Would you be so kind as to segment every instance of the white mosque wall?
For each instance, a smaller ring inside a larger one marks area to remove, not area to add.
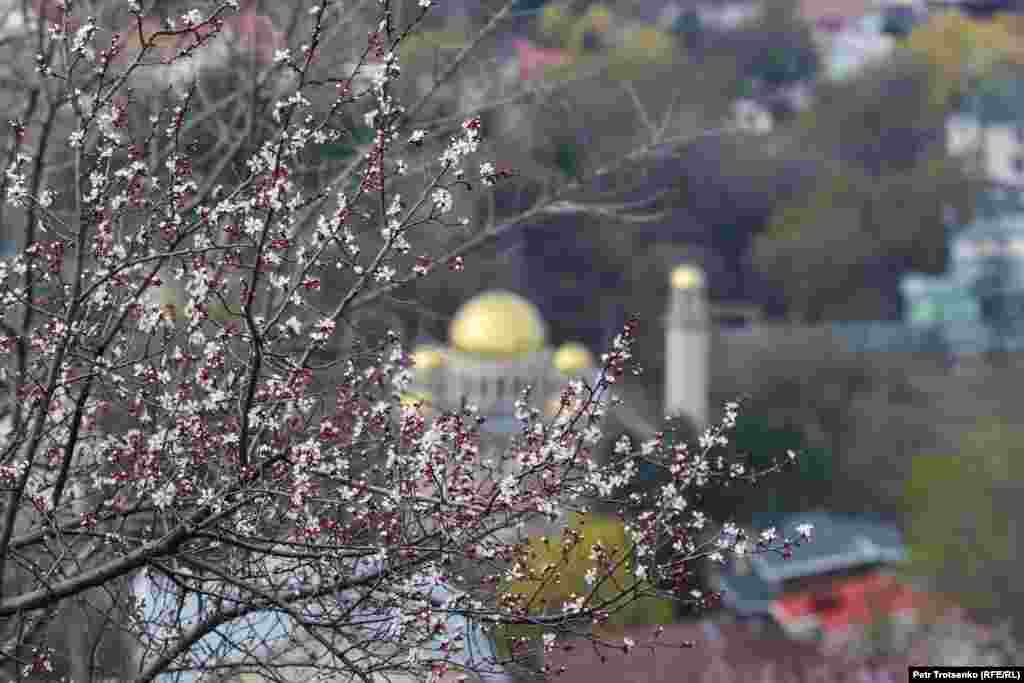
[[[449,363],[443,375],[442,399],[445,406],[458,407],[463,397],[469,403],[477,406],[483,415],[512,414],[514,403],[527,386],[532,386],[531,401],[537,403],[555,389],[552,377],[552,350],[544,350],[519,358],[492,360],[453,351],[449,352]]]

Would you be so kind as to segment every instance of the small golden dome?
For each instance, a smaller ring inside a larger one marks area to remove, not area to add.
[[[561,374],[570,375],[577,374],[593,368],[595,364],[593,356],[585,346],[578,342],[569,342],[560,346],[553,356],[553,365]]]
[[[445,356],[443,350],[435,346],[419,346],[412,350],[411,357],[414,364],[412,370],[415,372],[427,372],[444,366],[445,362]]]
[[[699,289],[705,287],[705,281],[703,272],[699,267],[691,265],[682,265],[675,268],[670,275],[670,281],[673,289],[682,290],[686,290]]]
[[[465,353],[492,358],[513,357],[542,350],[546,342],[546,326],[537,309],[525,299],[509,291],[495,290],[478,295],[464,304],[457,313],[450,326],[450,340],[453,348]]]

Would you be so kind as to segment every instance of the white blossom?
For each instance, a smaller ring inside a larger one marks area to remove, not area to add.
[[[176,493],[175,487],[172,483],[168,483],[159,490],[154,492],[152,496],[153,505],[162,511],[173,503]]]
[[[432,200],[435,207],[439,212],[442,215],[449,213],[453,207],[453,199],[451,194],[447,189],[441,188],[436,188],[432,194]]]

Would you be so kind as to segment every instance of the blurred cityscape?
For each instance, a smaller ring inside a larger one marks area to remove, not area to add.
[[[514,430],[512,398],[529,383],[555,414],[558,378],[589,377],[628,313],[639,314],[644,330],[639,356],[645,372],[619,388],[629,407],[615,412],[616,428],[639,442],[653,437],[667,414],[682,418],[682,434],[717,422],[724,402],[747,394],[732,446],[755,466],[792,447],[803,454],[797,471],[703,501],[711,510],[753,530],[815,517],[822,544],[795,551],[806,563],[790,577],[765,577],[749,567],[708,568],[701,589],[724,591],[719,608],[695,623],[677,614],[665,633],[710,645],[692,653],[584,667],[584,653],[571,654],[570,680],[666,680],[681,666],[706,680],[901,680],[910,634],[937,605],[955,605],[956,623],[932,638],[924,659],[954,663],[1015,660],[1023,606],[1013,580],[1018,530],[1013,502],[1024,443],[1014,400],[1024,329],[1024,23],[1010,3],[768,1],[762,2],[519,2],[508,29],[494,40],[495,78],[536,83],[547,101],[489,109],[485,99],[461,104],[484,115],[497,161],[527,170],[514,187],[498,188],[488,217],[508,221],[489,256],[455,277],[416,288],[432,310],[394,316],[418,345],[418,400],[445,408],[466,397],[485,407],[495,439]],[[668,91],[677,84],[692,115],[683,142],[665,142],[623,171],[599,172],[614,150],[638,144],[621,126],[643,128],[673,105]],[[595,52],[641,42],[648,58],[660,51],[663,37],[683,53],[666,72],[654,61],[619,79],[562,83]],[[860,652],[872,665],[821,673],[815,654],[835,649]],[[513,220],[558,181],[572,187],[541,219]],[[487,10],[450,8],[448,31],[482,24]],[[633,614],[618,627],[649,639],[644,616]],[[679,303],[687,282],[696,279],[702,304]]]
[[[547,418],[557,419],[563,383],[597,376],[603,355],[630,314],[642,321],[635,353],[644,370],[614,388],[626,401],[610,415],[605,450],[625,434],[636,444],[658,437],[671,416],[672,437],[695,443],[700,430],[721,421],[723,404],[744,396],[729,450],[756,470],[791,450],[800,454],[795,465],[758,483],[711,492],[698,502],[716,519],[729,520],[750,533],[773,525],[787,535],[803,520],[816,523],[816,542],[794,549],[790,563],[761,557],[703,567],[692,583],[698,596],[716,596],[699,617],[656,602],[645,603],[609,625],[609,634],[650,640],[653,626],[664,625],[664,649],[640,658],[585,659],[585,648],[553,657],[553,665],[570,664],[566,680],[669,681],[685,670],[704,681],[901,680],[909,656],[931,664],[1019,663],[1017,642],[1024,636],[1024,594],[1017,581],[1024,457],[1024,426],[1018,406],[1024,344],[1024,6],[1013,0],[623,0],[619,1],[451,0],[431,9],[420,34],[403,45],[403,103],[434,90],[434,76],[471,44],[471,57],[421,110],[431,132],[471,115],[480,115],[486,135],[485,156],[517,175],[472,199],[469,226],[422,237],[436,251],[468,239],[484,243],[459,267],[402,286],[351,322],[345,342],[375,343],[391,328],[402,332],[416,360],[414,388],[405,399],[436,411],[469,401],[481,406],[492,452],[498,455],[517,429],[514,401],[527,385]],[[284,42],[282,7],[251,2],[233,29],[260,50]],[[0,34],[21,31],[27,21],[9,1],[0,12]],[[867,663],[839,671],[821,657],[837,651]],[[416,2],[396,2],[396,23],[411,20]],[[153,70],[159,87],[173,87],[184,75]],[[15,228],[4,225],[3,254],[18,248]],[[659,486],[657,473],[641,471],[638,489]],[[701,644],[692,651],[668,646],[689,639]],[[324,148],[343,161],[354,148]]]

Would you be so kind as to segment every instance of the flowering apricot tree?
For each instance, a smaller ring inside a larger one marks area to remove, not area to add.
[[[756,543],[728,524],[708,536],[712,524],[688,503],[689,492],[720,480],[759,477],[712,453],[736,419],[735,403],[695,447],[621,441],[608,462],[594,455],[615,382],[628,371],[638,322],[630,320],[605,356],[599,378],[565,386],[560,416],[543,422],[527,391],[516,405],[522,431],[507,447],[511,469],[496,471],[480,458],[480,416],[473,408],[432,416],[398,401],[411,379],[412,362],[395,333],[378,349],[339,349],[334,339],[349,316],[401,282],[427,276],[437,260],[458,271],[468,249],[438,257],[416,252],[417,234],[444,227],[458,192],[497,183],[509,173],[480,156],[480,119],[464,119],[440,146],[391,95],[401,74],[395,51],[433,4],[424,0],[406,27],[393,26],[390,1],[384,0],[353,69],[339,74],[327,56],[352,12],[332,0],[316,0],[283,31],[251,3],[215,2],[157,21],[136,1],[112,8],[69,0],[41,0],[21,21],[35,64],[22,114],[11,121],[3,186],[4,224],[18,252],[0,263],[0,371],[9,402],[0,439],[0,668],[15,680],[240,680],[251,672],[270,680],[431,680],[464,675],[499,681],[510,663],[488,644],[495,626],[529,625],[553,634],[582,630],[651,591],[691,601],[706,600],[689,583],[691,563],[704,556],[788,547],[811,534],[802,527],[791,540],[770,530]],[[526,571],[524,530],[537,520],[553,523],[600,500],[618,500],[631,542],[621,553],[594,545],[590,592],[557,605],[538,605],[533,592],[508,588],[557,581],[557,567]],[[217,65],[236,57],[259,76],[213,141],[204,125],[215,117],[204,93]],[[341,114],[367,100],[374,135],[364,154],[331,175],[317,164],[317,150],[347,137]],[[670,483],[655,492],[621,497],[642,459],[666,470]],[[412,154],[431,169],[423,188],[407,200],[390,188]],[[232,55],[240,35],[256,36],[248,55]],[[376,59],[374,76],[358,88],[360,70]],[[324,292],[329,277],[344,288]]]

